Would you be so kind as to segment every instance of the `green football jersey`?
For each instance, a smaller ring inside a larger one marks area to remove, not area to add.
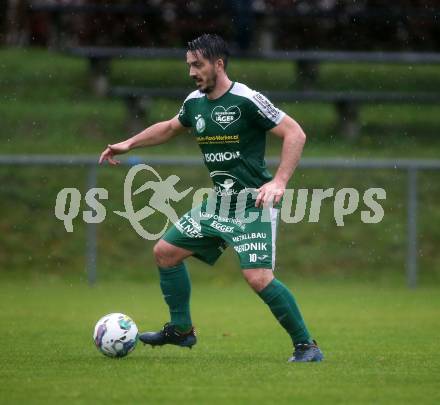
[[[178,118],[183,126],[194,128],[193,133],[203,154],[204,162],[208,169],[214,185],[214,190],[218,196],[230,195],[232,198],[244,189],[255,189],[272,179],[271,174],[267,170],[265,160],[266,132],[280,123],[285,114],[271,103],[266,97],[243,84],[234,82],[226,93],[214,100],[210,100],[206,95],[198,90],[191,93],[185,100],[179,113]]]

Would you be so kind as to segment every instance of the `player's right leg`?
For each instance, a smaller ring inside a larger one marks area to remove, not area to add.
[[[169,307],[170,317],[170,321],[165,324],[162,330],[155,332],[147,332],[140,334],[139,339],[145,344],[149,344],[153,346],[160,346],[166,344],[172,344],[191,348],[196,342],[195,332],[192,324],[190,312],[190,303],[191,285],[189,275],[183,260],[193,254],[192,251],[173,245],[162,239],[155,244],[153,251],[156,262],[159,270],[160,280],[160,285],[164,299]]]
[[[158,345],[171,344],[187,347],[192,347],[196,342],[196,337],[190,314],[190,303],[191,285],[189,275],[183,260],[187,257],[192,255],[208,264],[213,264],[223,252],[225,246],[222,239],[203,234],[202,226],[192,219],[191,213],[187,213],[174,224],[154,247],[154,254],[159,270],[161,291],[170,311],[170,322],[166,323],[162,330],[158,332],[147,332],[140,335],[139,339],[144,343],[154,346]]]
[[[160,239],[153,248],[153,252],[156,263],[158,267],[167,268],[171,268],[181,263],[186,258],[194,254],[192,251],[173,245],[165,240],[164,239]]]

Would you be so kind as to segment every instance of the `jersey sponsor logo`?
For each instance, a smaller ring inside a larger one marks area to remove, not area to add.
[[[218,196],[234,195],[239,193],[239,191],[232,189],[237,180],[239,180],[238,178],[230,174],[226,171],[211,171],[210,176],[214,182],[214,190]]]
[[[262,232],[253,232],[247,234],[236,236],[232,238],[234,242],[239,242],[244,240],[255,239],[265,239],[267,236],[267,234]]]
[[[231,179],[227,179],[222,183],[216,183],[221,187],[226,191],[229,191],[231,188],[235,183],[236,182]]]
[[[227,108],[220,106],[216,106],[211,113],[211,119],[223,129],[226,129],[230,125],[235,122],[239,120],[241,116],[241,110],[236,106],[231,106]]]
[[[254,93],[253,98],[260,109],[264,116],[272,120],[272,121],[276,121],[278,120],[281,113],[281,111],[277,108],[264,96],[260,93]]]
[[[213,220],[210,225],[213,228],[220,231],[221,232],[229,233],[233,232],[234,228],[234,227],[222,224],[214,220]]]
[[[205,162],[209,163],[210,162],[222,162],[231,160],[235,159],[239,159],[240,154],[239,150],[234,152],[227,152],[209,153],[205,153],[204,156]]]
[[[198,133],[202,133],[205,129],[206,128],[206,124],[204,118],[199,114],[195,116],[196,124],[196,129]]]
[[[211,219],[211,218],[217,221],[221,222],[232,223],[237,225],[242,229],[244,229],[244,225],[243,222],[239,219],[232,217],[231,218],[227,217],[223,217],[216,214],[213,214],[206,212],[201,211],[200,214],[201,218],[205,220]]]
[[[175,227],[183,234],[188,237],[193,238],[203,238],[203,236],[201,232],[201,228],[200,224],[195,221],[190,215],[186,214],[178,220],[175,224]]]
[[[211,136],[199,136],[197,137],[197,141],[199,145],[212,144],[220,144],[235,143],[239,143],[240,141],[240,136],[238,135],[215,135]]]
[[[246,243],[236,246],[234,246],[234,250],[238,253],[240,253],[245,252],[250,250],[257,251],[267,251],[267,242],[256,242],[252,243]]]

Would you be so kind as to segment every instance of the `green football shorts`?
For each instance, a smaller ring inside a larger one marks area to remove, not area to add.
[[[278,208],[258,208],[254,207],[246,208],[243,219],[227,216],[220,216],[214,213],[207,213],[200,205],[182,216],[163,236],[164,240],[171,244],[193,252],[193,256],[212,266],[228,246],[232,246],[238,255],[241,269],[260,268],[274,269],[275,261],[275,246],[278,221]],[[257,220],[251,221],[244,220],[249,217],[259,216]]]

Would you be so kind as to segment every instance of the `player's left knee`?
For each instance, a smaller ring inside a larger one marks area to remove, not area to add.
[[[271,269],[246,269],[242,271],[246,280],[251,287],[257,292],[259,292],[265,288],[274,278],[273,273]]]

